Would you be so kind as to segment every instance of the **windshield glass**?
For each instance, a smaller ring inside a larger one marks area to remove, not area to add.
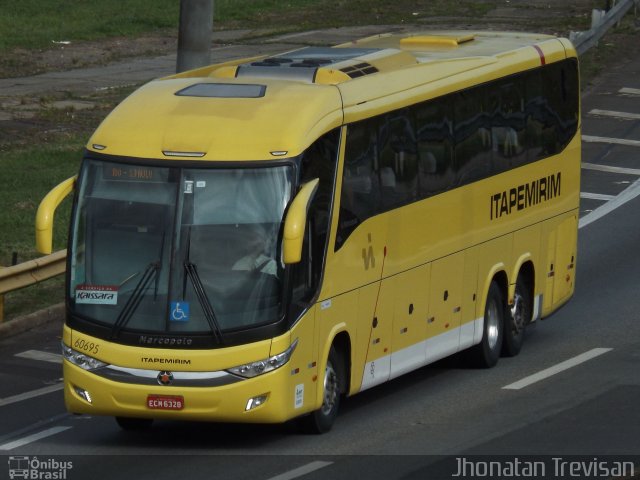
[[[79,196],[72,232],[69,301],[72,313],[84,319],[110,328],[112,339],[122,331],[130,331],[163,334],[207,333],[221,341],[225,333],[273,323],[282,317],[283,265],[281,258],[281,234],[284,212],[292,194],[293,168],[287,165],[258,168],[173,168],[124,164],[85,160],[80,178]]]

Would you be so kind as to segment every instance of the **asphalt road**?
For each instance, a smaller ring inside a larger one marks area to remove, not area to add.
[[[609,465],[627,459],[640,465],[640,197],[640,71],[640,57],[609,72],[583,100],[583,154],[581,220],[576,291],[573,300],[553,316],[529,329],[521,355],[501,361],[491,370],[467,369],[454,358],[422,369],[344,401],[334,430],[322,436],[300,435],[292,425],[273,426],[167,422],[157,422],[150,431],[134,434],[122,432],[112,419],[65,414],[60,387],[59,324],[0,341],[0,450],[7,462],[0,466],[0,475],[7,476],[20,457],[39,458],[41,472],[65,470],[66,478],[164,478],[255,479],[272,480],[342,478],[392,479],[451,478],[458,458],[502,459],[506,462],[531,455],[544,455],[547,462],[555,458],[601,460]],[[556,471],[547,470],[545,478],[561,478]],[[51,462],[72,462],[66,470]],[[626,145],[611,142],[631,139]]]

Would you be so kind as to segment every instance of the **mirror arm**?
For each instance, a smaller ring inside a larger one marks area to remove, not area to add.
[[[51,190],[41,202],[38,208],[36,216],[36,248],[39,253],[48,254],[52,253],[53,239],[53,222],[55,210],[68,194],[72,192],[75,187],[77,176],[74,176],[64,181]]]

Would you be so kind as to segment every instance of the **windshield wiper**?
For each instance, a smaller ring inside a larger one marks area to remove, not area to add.
[[[223,338],[222,331],[218,323],[214,312],[203,285],[195,264],[188,261],[184,263],[184,267],[191,282],[198,300],[203,310],[206,319],[209,325],[215,339],[219,343],[223,343]]]
[[[152,279],[156,277],[161,267],[160,262],[152,262],[148,265],[135,287],[132,293],[117,318],[113,326],[111,334],[111,340],[115,339],[119,333],[127,324],[143,299],[144,293]]]
[[[192,284],[194,291],[209,325],[214,338],[219,344],[223,344],[223,334],[216,317],[213,308],[207,295],[203,284],[197,270],[197,266],[190,261],[191,233],[191,228],[190,226],[188,232],[186,258],[185,257],[184,267],[188,277]],[[186,282],[182,292],[184,298],[186,287]]]

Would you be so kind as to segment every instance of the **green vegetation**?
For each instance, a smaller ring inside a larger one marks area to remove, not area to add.
[[[179,0],[102,0],[98,1],[76,0],[0,0],[0,51],[18,48],[31,49],[51,48],[57,42],[105,39],[111,37],[126,37],[163,32],[176,34],[179,17]],[[382,0],[214,0],[214,19],[216,28],[256,28],[282,30],[296,30],[334,26],[410,22],[419,18],[444,15],[448,16],[475,17],[481,16],[497,5],[498,1],[459,0],[455,2],[448,0],[397,0],[393,2]]]
[[[38,256],[35,250],[34,219],[39,202],[53,186],[77,172],[83,144],[77,140],[63,144],[53,144],[23,149],[2,155],[2,175],[0,175],[0,237],[0,265],[10,266],[15,254],[19,263]],[[32,312],[62,301],[64,278],[58,277],[34,286],[10,293],[5,296],[5,319]],[[65,249],[70,213],[71,199],[67,198],[61,205],[54,218],[54,250]]]
[[[15,251],[19,263],[38,256],[35,250],[35,215],[40,201],[53,186],[77,173],[82,152],[82,142],[77,141],[64,144],[53,144],[33,147],[2,154],[2,174],[0,178],[0,226],[0,265],[9,266]],[[55,214],[54,250],[65,248],[70,209],[70,199],[66,199]]]
[[[52,42],[61,41],[93,40],[115,36],[134,36],[160,29],[176,29],[179,13],[179,0],[101,0],[97,1],[79,0],[0,0],[0,51],[17,47],[30,49],[52,47]]]

